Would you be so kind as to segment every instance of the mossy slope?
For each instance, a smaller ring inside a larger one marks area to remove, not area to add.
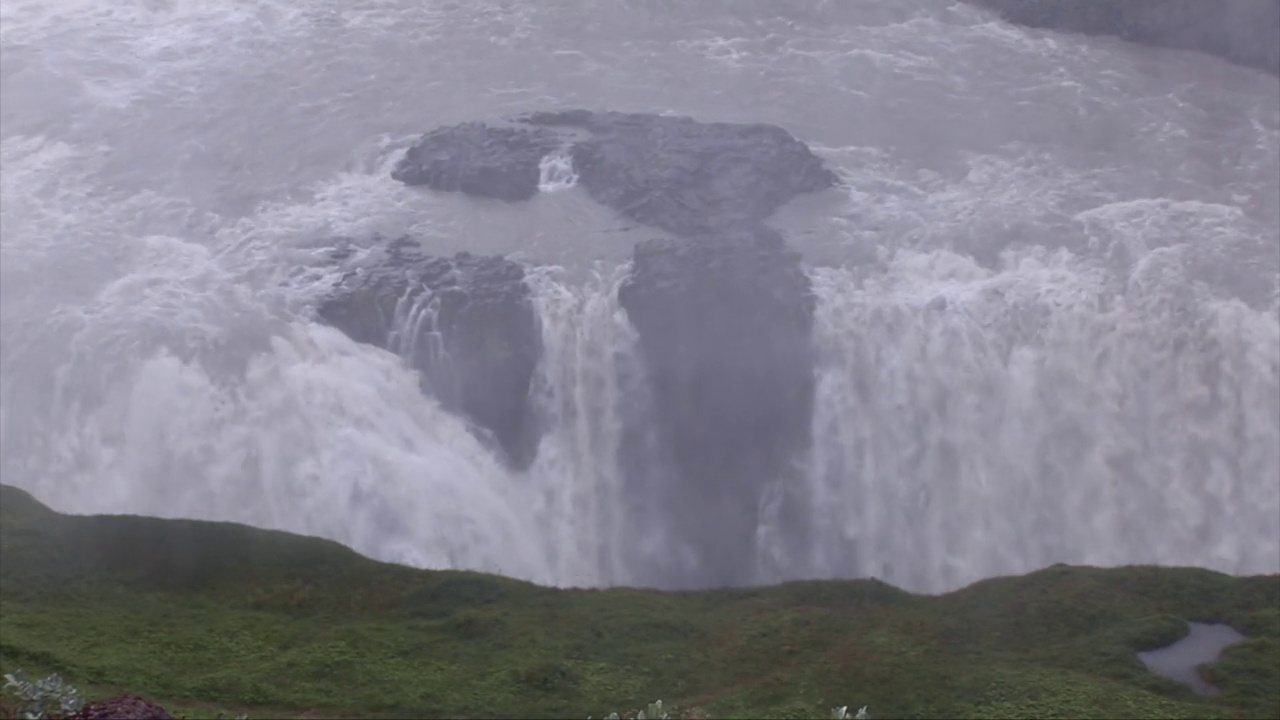
[[[1056,566],[1024,576],[988,580],[940,597],[913,595],[872,580],[792,583],[775,587],[672,594],[637,590],[555,590],[481,573],[423,571],[369,560],[336,543],[230,524],[120,516],[68,516],[54,513],[20,490],[0,485],[0,666],[58,673],[87,688],[143,693],[178,705],[212,705],[264,715],[264,710],[355,716],[582,717],[638,707],[659,697],[678,708],[695,707],[713,717],[823,717],[832,705],[870,706],[874,717],[1280,717],[1280,575],[1237,578],[1199,569],[1143,567],[1108,569]],[[1185,620],[1230,623],[1250,637],[1204,671],[1224,694],[1208,700],[1145,671],[1134,652],[1169,643],[1185,634]]]

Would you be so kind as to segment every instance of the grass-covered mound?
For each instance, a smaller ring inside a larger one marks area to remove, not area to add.
[[[774,587],[679,593],[633,590],[555,590],[481,573],[423,571],[369,560],[333,542],[230,524],[120,516],[69,516],[55,513],[20,490],[0,485],[0,671],[58,672],[93,697],[122,692],[144,694],[193,717],[220,709],[265,716],[556,717],[580,718],[640,707],[653,700],[713,717],[825,717],[833,705],[869,706],[871,717],[1167,717],[1171,718],[1280,717],[1280,575],[1235,578],[1201,569],[1142,567],[1108,569],[1056,566],[1029,575],[988,580],[942,596],[913,595],[873,580],[792,583]],[[1168,644],[1186,633],[1185,620],[1229,623],[1249,637],[1204,671],[1223,694],[1209,699],[1146,671],[1134,653]]]

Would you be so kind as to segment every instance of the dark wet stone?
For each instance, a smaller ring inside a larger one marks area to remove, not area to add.
[[[971,3],[993,9],[1010,22],[1026,26],[1095,35],[1113,36],[1144,45],[1200,51],[1240,65],[1257,68],[1280,77],[1280,0],[965,0]]]
[[[491,124],[472,123],[439,129],[425,135],[406,154],[392,176],[409,184],[513,201],[531,198],[537,191],[540,159],[559,148],[569,148],[580,184],[592,198],[632,220],[688,237],[717,229],[760,222],[797,195],[831,188],[839,180],[805,145],[780,127],[764,124],[704,123],[686,117],[573,110],[560,112],[541,112]]]
[[[697,553],[696,583],[709,586],[745,584],[752,581],[759,497],[768,483],[787,479],[794,471],[793,460],[807,448],[815,382],[812,337],[814,297],[798,256],[787,249],[781,236],[762,225],[688,238],[648,241],[635,248],[633,274],[620,290],[620,301],[637,331],[652,390],[659,444],[674,466],[670,486],[657,490],[667,494],[677,537]]]
[[[426,134],[413,145],[392,172],[392,177],[409,185],[422,185],[441,191],[455,191],[477,196],[509,201],[528,200],[538,193],[541,159],[558,146],[560,141],[554,132],[525,127],[494,126],[475,122],[439,129]]]
[[[675,237],[641,243],[634,251],[632,273],[618,297],[638,333],[648,392],[644,412],[623,419],[629,425],[620,455],[631,497],[664,509],[662,521],[675,546],[693,553],[692,564],[654,578],[664,586],[738,585],[753,582],[760,498],[770,484],[794,480],[795,460],[807,448],[815,379],[812,340],[814,299],[799,257],[763,221],[796,196],[833,187],[839,180],[806,145],[779,127],[763,124],[705,123],[685,117],[573,110],[535,113],[491,123],[473,123],[431,131],[406,153],[393,175],[405,183],[511,201],[525,200],[537,192],[540,162],[549,152],[569,151],[580,186],[597,201],[633,221],[669,232]],[[387,316],[406,290],[401,274],[391,273],[392,284],[365,294],[381,300],[343,300],[361,320],[343,322],[326,313],[335,326],[363,328],[367,342],[387,343]],[[508,401],[525,403],[534,353],[522,349],[517,367],[494,362],[482,375],[522,379],[507,383]],[[512,330],[525,326],[514,311],[514,295],[503,294],[501,317]],[[518,448],[531,433],[522,425],[496,434]],[[430,352],[401,350],[408,356],[430,377]],[[437,271],[431,260],[412,271],[430,286]],[[484,407],[503,407],[493,389],[482,394]],[[504,411],[515,417],[529,416],[509,403]],[[484,422],[498,424],[496,413]]]
[[[173,716],[160,706],[143,698],[133,695],[125,695],[102,700],[87,704],[72,716],[70,720],[173,720]]]
[[[500,448],[512,466],[527,467],[536,452],[538,434],[529,395],[533,375],[541,354],[541,335],[522,265],[504,258],[460,253],[452,257],[425,256],[413,241],[402,240],[388,245],[382,257],[346,276],[332,295],[317,308],[319,317],[356,340],[396,352],[421,373],[425,390],[437,398],[445,409],[466,417]]]

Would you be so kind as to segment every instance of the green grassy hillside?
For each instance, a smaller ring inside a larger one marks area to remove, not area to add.
[[[1057,566],[1024,576],[992,579],[943,596],[912,595],[876,581],[802,582],[773,587],[685,593],[633,590],[557,590],[479,573],[423,571],[372,561],[332,542],[230,524],[120,516],[58,515],[15,487],[0,486],[0,669],[61,674],[93,695],[136,692],[178,709],[244,711],[254,716],[536,717],[599,717],[661,699],[679,712],[721,717],[825,717],[832,705],[869,706],[871,717],[1066,717],[1280,718],[1280,575],[1238,578],[1198,569],[1142,567],[1111,569]],[[1204,671],[1224,693],[1209,700],[1145,671],[1134,652],[1167,644],[1186,634],[1185,620],[1230,623],[1249,637]]]

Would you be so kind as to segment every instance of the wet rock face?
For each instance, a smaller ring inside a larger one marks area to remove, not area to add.
[[[159,705],[134,695],[123,695],[87,704],[70,717],[74,720],[173,720],[173,716]]]
[[[683,117],[577,110],[535,113],[494,124],[470,123],[434,131],[422,137],[405,155],[392,176],[408,184],[512,201],[530,199],[537,191],[541,158],[560,148],[570,152],[582,187],[596,200],[632,220],[683,236],[704,233],[719,228],[760,222],[795,196],[832,187],[839,180],[805,145],[780,127],[763,124],[704,123]]]
[[[413,242],[402,240],[391,244],[379,260],[346,276],[332,296],[318,308],[319,317],[356,340],[396,352],[421,374],[425,391],[437,398],[445,409],[464,416],[482,430],[481,436],[495,443],[512,466],[524,468],[532,461],[539,436],[529,396],[533,374],[541,355],[540,330],[521,264],[498,257],[484,257],[461,253],[449,258],[425,256]]]
[[[589,135],[572,145],[573,161],[583,187],[597,201],[638,222],[681,235],[704,233],[714,229],[760,222],[797,195],[831,188],[839,180],[805,145],[780,127],[764,124],[701,123],[689,118],[608,112],[597,113],[573,112],[532,114],[527,121],[538,126],[582,129]]]
[[[618,297],[639,336],[652,417],[623,419],[634,426],[626,436],[646,440],[627,444],[620,452],[629,491],[657,509],[682,557],[680,564],[656,571],[657,585],[690,587],[750,584],[756,578],[755,540],[762,494],[795,474],[794,459],[807,449],[815,380],[812,338],[814,299],[799,258],[765,219],[796,196],[833,187],[839,180],[804,144],[779,127],[762,124],[705,123],[682,117],[575,110],[534,113],[493,123],[470,123],[429,132],[407,151],[392,176],[408,184],[508,201],[531,199],[538,190],[542,159],[554,152],[570,153],[579,184],[593,199],[633,221],[669,232],[675,239],[649,240],[634,249],[632,274]],[[527,465],[534,451],[526,396],[539,351],[522,272],[511,262],[492,258],[416,259],[399,254],[368,275],[352,279],[321,315],[356,339],[397,350],[422,371],[433,393],[492,432],[518,465]],[[434,345],[417,332],[420,298],[438,298]]]
[[[1280,0],[1091,0],[965,0],[971,3],[996,10],[1007,21],[1025,26],[1096,35],[1114,36],[1144,45],[1201,51],[1240,65],[1258,68],[1280,77]]]
[[[392,172],[393,178],[409,185],[424,186],[440,191],[454,191],[476,196],[509,201],[529,200],[538,192],[541,159],[557,148],[560,141],[554,132],[533,128],[509,126],[494,126],[474,122],[432,131],[418,140],[408,151]]]
[[[660,442],[675,468],[670,487],[662,488],[677,533],[697,554],[697,581],[704,585],[737,585],[752,582],[759,497],[768,483],[787,480],[793,458],[807,446],[815,383],[812,332],[814,297],[798,256],[787,250],[781,235],[759,224],[690,238],[644,242],[635,250],[633,274],[620,290],[620,301],[637,330],[652,390]]]

